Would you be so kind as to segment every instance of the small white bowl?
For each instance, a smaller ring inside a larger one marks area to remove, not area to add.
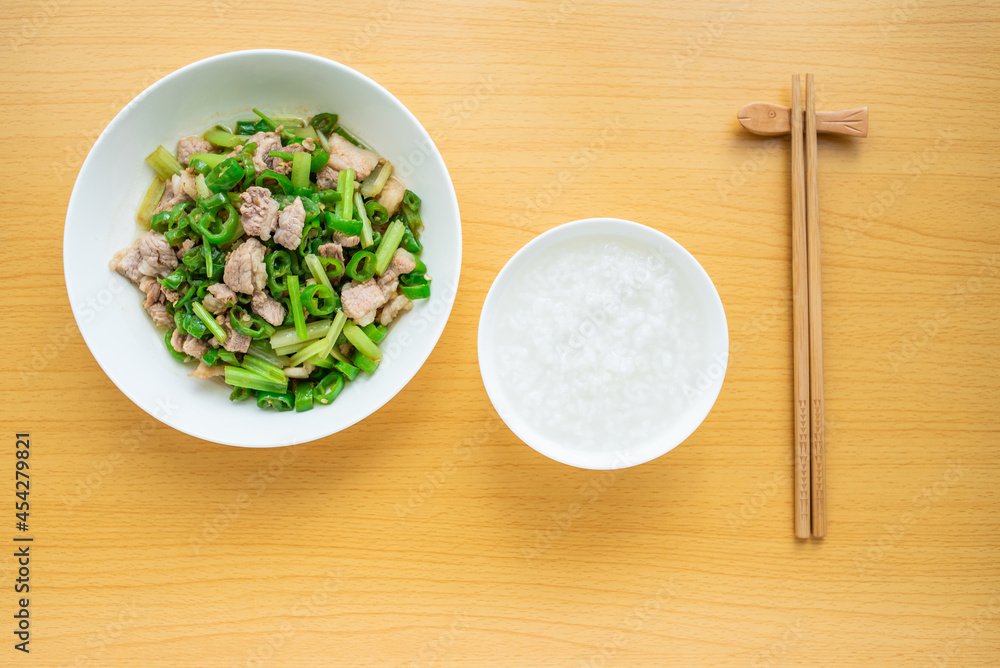
[[[581,468],[601,470],[625,468],[647,462],[668,452],[685,440],[704,421],[714,404],[721,389],[727,365],[729,346],[728,329],[722,302],[711,279],[695,258],[679,244],[666,235],[650,227],[629,221],[609,218],[593,218],[564,224],[545,232],[521,248],[505,265],[494,280],[482,308],[478,334],[478,354],[480,370],[487,393],[501,419],[521,440],[540,453],[559,462]],[[502,296],[514,283],[523,269],[534,259],[573,239],[593,235],[615,236],[643,243],[673,264],[683,276],[702,312],[702,339],[708,361],[690,389],[690,396],[680,417],[657,438],[652,438],[631,447],[608,451],[584,451],[567,442],[560,442],[541,433],[520,414],[503,390],[493,354],[499,306]]]
[[[218,443],[254,447],[283,446],[317,439],[341,431],[376,411],[402,389],[429,356],[447,322],[457,290],[461,263],[461,225],[456,195],[445,164],[429,135],[403,104],[376,82],[344,65],[317,56],[281,50],[253,50],[220,55],[191,64],[161,79],[131,101],[101,134],[81,168],[67,210],[64,238],[64,267],[69,301],[84,339],[98,363],[122,392],[150,415],[187,434]],[[141,292],[107,267],[114,252],[131,244],[139,233],[135,220],[137,208],[154,174],[142,161],[159,143],[173,150],[178,138],[204,131],[216,122],[251,116],[253,106],[277,115],[305,115],[328,110],[339,114],[343,124],[393,163],[406,186],[422,197],[424,260],[433,279],[432,294],[394,324],[382,346],[384,359],[372,378],[362,374],[347,386],[335,403],[302,413],[259,410],[253,402],[230,403],[225,385],[187,377],[193,366],[175,361],[164,348],[164,341],[141,306]]]

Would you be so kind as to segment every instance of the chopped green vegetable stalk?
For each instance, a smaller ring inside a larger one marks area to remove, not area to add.
[[[279,355],[269,348],[265,348],[263,342],[259,341],[253,341],[247,351],[247,355],[251,356],[278,367],[283,368],[289,366],[289,358],[285,356]]]
[[[144,161],[156,172],[159,177],[165,181],[170,179],[174,174],[178,174],[183,170],[182,166],[174,155],[160,144]]]
[[[273,350],[277,350],[294,344],[298,344],[302,342],[298,337],[296,329],[291,327],[275,331],[271,337],[269,342]],[[306,325],[306,335],[305,340],[316,339],[326,335],[333,321],[328,319],[326,320],[319,320],[311,322]]]
[[[212,153],[195,153],[190,156],[189,161],[189,165],[192,161],[199,160],[205,163],[209,167],[209,171],[217,166],[222,162],[227,159],[225,155]]]
[[[283,382],[271,380],[255,372],[244,368],[233,366],[225,366],[225,382],[235,387],[243,387],[254,390],[270,392],[283,392],[287,390],[288,380],[286,377]]]
[[[354,196],[354,178],[355,174],[353,168],[349,168],[339,172],[337,191],[342,198],[336,208],[336,212],[341,219],[350,221],[353,217]]]
[[[287,382],[287,378],[284,373],[281,367],[277,366],[253,356],[249,355],[245,355],[242,364],[243,368],[256,373],[276,383]]]
[[[320,339],[308,344],[296,353],[290,358],[290,367],[295,367],[300,365],[321,351],[325,344],[325,339]]]
[[[387,334],[387,327],[373,323],[368,324],[361,328],[373,343],[378,344],[384,339]]]
[[[278,125],[278,123],[267,116],[262,112],[256,108],[253,108],[252,111],[263,121],[270,131],[275,131]]]
[[[227,338],[226,333],[199,301],[194,301],[192,304],[192,310],[205,325],[208,330],[213,334],[220,343],[224,343]]]
[[[268,153],[272,157],[279,158],[283,160],[292,160],[294,153],[273,150]]]
[[[375,243],[371,223],[367,215],[367,211],[362,197],[360,193],[355,193],[354,196],[356,206],[362,222],[362,229],[360,237],[361,247],[367,249]]]
[[[240,144],[244,141],[242,137],[221,129],[216,128],[207,131],[203,134],[204,139],[217,146],[232,148]]]
[[[325,345],[318,351],[317,355],[321,360],[326,358],[333,352],[333,349],[347,321],[347,315],[342,311],[338,311],[329,330],[326,335],[321,341]]]
[[[212,248],[206,236],[202,235],[202,248],[205,265],[206,276],[211,278],[214,272],[213,271],[212,254],[211,252]]]
[[[293,188],[303,188],[308,186],[310,177],[312,156],[308,153],[303,151],[293,154],[292,163],[291,181]]]
[[[151,217],[164,192],[164,182],[158,177],[154,177],[140,204],[137,215],[137,220],[144,226],[149,226]]]
[[[195,178],[198,197],[199,200],[205,200],[210,198],[213,194],[206,184],[205,176],[199,173]]]
[[[311,253],[305,256],[304,262],[309,271],[319,284],[323,285],[332,291],[333,288],[328,276],[322,265],[318,256]]]
[[[311,344],[314,340],[311,340],[277,348],[274,349],[275,353],[284,356],[289,357],[297,352],[306,346]]]
[[[405,226],[403,222],[397,218],[391,222],[382,238],[375,255],[376,260],[375,265],[375,273],[380,276],[385,273],[392,259],[393,255],[399,246],[405,230]]]
[[[344,326],[344,334],[348,341],[360,352],[366,357],[371,360],[377,361],[382,358],[382,354],[378,347],[368,337],[361,328],[352,322],[347,322]]]
[[[385,186],[393,171],[393,167],[391,163],[385,161],[365,179],[360,188],[361,194],[366,198],[371,198],[377,196]]]
[[[357,376],[359,372],[359,368],[353,365],[349,362],[345,360],[340,360],[333,367],[343,374],[347,380],[353,381]]]
[[[305,341],[308,337],[303,311],[299,286],[299,276],[292,274],[288,276],[287,282],[289,294],[290,306],[297,338]]]
[[[356,351],[351,360],[356,367],[370,376],[375,372],[379,364],[379,362],[368,358],[364,355]]]

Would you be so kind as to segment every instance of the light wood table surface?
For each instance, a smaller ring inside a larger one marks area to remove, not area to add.
[[[1000,666],[1000,370],[1000,191],[996,175],[1000,140],[1000,6],[987,2],[945,1],[812,3],[735,0],[728,2],[416,2],[380,0],[364,3],[115,2],[6,2],[0,20],[0,202],[5,236],[0,248],[0,316],[4,322],[2,542],[14,537],[14,432],[32,432],[31,654],[14,651],[14,549],[0,555],[0,666]],[[381,82],[412,110],[436,140],[452,174],[463,214],[465,262],[454,312],[436,350],[412,382],[378,414],[339,435],[285,450],[248,450],[203,443],[162,426],[133,405],[99,369],[75,328],[62,281],[62,222],[76,172],[97,135],[133,95],[176,68],[213,54],[254,47],[293,48],[344,62]],[[500,267],[521,245],[558,223],[596,215],[624,216],[667,232],[697,256],[717,284],[729,319],[733,351],[723,391],[705,424],[676,451],[642,467],[603,474],[556,465],[525,446],[499,422],[478,376],[475,337],[481,302]],[[739,128],[735,110],[751,100],[789,104],[790,73],[816,74],[820,110],[869,105],[872,131],[867,139],[820,139],[830,532],[824,541],[796,541],[792,532],[789,154],[787,140],[751,136]]]

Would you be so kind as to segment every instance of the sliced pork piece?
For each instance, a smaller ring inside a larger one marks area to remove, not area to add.
[[[250,237],[234,250],[227,259],[223,277],[225,284],[235,291],[251,295],[255,290],[262,290],[267,280],[267,274],[263,259],[266,249],[256,238]]]
[[[209,294],[205,296],[202,302],[203,306],[210,312],[217,315],[222,313],[237,301],[236,293],[230,287],[223,283],[217,283],[206,288]]]
[[[339,244],[334,242],[320,245],[317,250],[320,257],[327,258],[333,258],[338,259],[342,264],[344,261],[344,256],[342,246]]]
[[[269,240],[278,223],[279,204],[272,196],[268,189],[257,186],[251,186],[239,196],[242,202],[240,207],[241,225],[248,236],[257,236],[264,240]]]
[[[145,275],[140,278],[139,287],[146,295],[142,305],[157,326],[168,326],[173,324],[174,320],[167,310],[166,303],[168,299],[172,302],[177,300],[178,296],[176,292],[164,288],[155,278]]]
[[[154,209],[154,214],[169,210],[177,204],[184,202],[193,201],[194,198],[189,195],[185,192],[183,179],[180,174],[175,174],[171,178],[165,182],[165,186],[164,193],[160,201]]]
[[[379,279],[380,285],[383,281],[387,284],[401,275],[411,272],[416,268],[416,264],[415,257],[410,253],[402,248],[396,250],[385,272]]]
[[[138,270],[143,274],[149,276],[165,277],[173,271],[178,265],[178,260],[174,251],[161,233],[151,230],[137,240],[136,245],[142,259]]]
[[[286,313],[284,306],[273,298],[266,292],[258,290],[253,293],[251,304],[252,310],[270,324],[277,327],[281,325],[285,319]]]
[[[157,326],[170,326],[174,324],[174,319],[167,310],[166,304],[162,302],[157,302],[145,308]]]
[[[377,202],[385,207],[390,217],[398,211],[406,189],[403,183],[393,175],[388,180],[382,190],[377,197]]]
[[[317,172],[316,177],[317,186],[321,189],[336,189],[339,172],[328,164]]]
[[[341,294],[342,307],[345,315],[353,320],[357,325],[362,326],[369,324],[374,321],[377,309],[386,302],[386,298],[378,284],[372,278],[361,284],[352,283],[345,287]]]
[[[355,146],[339,135],[334,133],[329,139],[330,155],[328,166],[339,171],[349,168],[355,169],[355,180],[361,181],[367,177],[378,163],[378,155],[371,151]]]
[[[191,239],[185,239],[182,243],[180,247],[176,250],[176,254],[178,259],[182,259],[186,252],[195,246],[195,241]]]
[[[296,142],[275,150],[279,150],[286,153],[312,152],[315,148],[315,142],[310,138],[306,138],[302,143]],[[292,169],[292,161],[278,158],[272,158],[272,170],[281,174],[288,175]]]
[[[144,276],[140,279],[139,286],[140,290],[147,294],[143,306],[147,307],[155,302],[168,301],[172,303],[176,302],[179,297],[178,293],[165,287],[154,278],[150,276]]]
[[[296,250],[300,244],[306,213],[300,197],[296,197],[293,203],[278,213],[277,229],[274,233],[274,241],[279,244],[291,250]]]
[[[222,343],[223,349],[233,352],[246,352],[251,342],[251,337],[236,332],[231,326],[228,313],[215,316],[217,323],[222,327],[226,334],[226,340]]]
[[[281,146],[280,135],[275,132],[258,132],[248,138],[246,143],[256,142],[256,147],[253,158],[253,163],[257,173],[267,169],[271,169],[276,159],[269,156],[271,150],[281,151]]]
[[[220,364],[213,366],[206,365],[203,361],[199,361],[197,368],[188,375],[192,377],[203,379],[210,379],[216,377],[225,375],[225,369],[226,365]]]
[[[379,313],[378,318],[381,325],[388,326],[399,314],[413,309],[413,302],[404,295],[397,295],[383,307]]]
[[[179,140],[177,144],[177,159],[185,167],[189,165],[190,156],[196,153],[212,153],[216,150],[213,145],[202,137],[196,136],[189,136]]]
[[[190,334],[181,334],[179,329],[175,329],[171,337],[171,346],[177,351],[198,359],[207,351],[208,347],[206,342]]]
[[[333,236],[334,241],[344,248],[348,248],[358,246],[360,243],[360,237],[356,235],[347,235],[338,231],[334,231],[332,236]]]
[[[109,267],[137,285],[144,276],[139,268],[142,263],[142,256],[135,243],[131,246],[120,250],[116,252],[109,263]]]

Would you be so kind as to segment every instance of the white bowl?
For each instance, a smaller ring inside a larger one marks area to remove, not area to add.
[[[102,132],[80,170],[68,207],[64,240],[64,269],[70,303],[84,339],[98,363],[122,392],[150,415],[187,434],[218,443],[254,447],[282,446],[318,439],[347,428],[380,408],[402,389],[429,356],[445,326],[457,291],[461,262],[461,224],[455,192],[443,160],[426,131],[400,101],[374,81],[344,65],[314,55],[278,50],[253,50],[220,55],[191,64],[161,79],[131,101]],[[277,115],[304,115],[324,111],[339,113],[342,123],[395,165],[405,184],[422,198],[424,260],[433,279],[432,294],[394,324],[382,346],[385,359],[371,378],[362,374],[347,386],[335,403],[303,413],[263,411],[252,402],[230,403],[225,385],[187,377],[193,366],[175,361],[164,348],[163,338],[141,306],[141,292],[107,267],[114,252],[131,244],[139,234],[134,214],[154,174],[142,161],[159,143],[172,150],[180,137],[201,132],[219,121],[251,116],[253,106]]]
[[[678,243],[655,229],[629,221],[607,218],[591,218],[561,225],[542,234],[521,248],[505,265],[494,280],[482,308],[478,336],[478,355],[481,374],[489,397],[501,419],[521,440],[540,453],[562,463],[582,468],[602,470],[623,468],[647,462],[668,452],[687,438],[704,421],[715,402],[721,389],[728,361],[729,342],[726,318],[720,297],[709,276],[695,258]],[[541,433],[520,414],[515,403],[509,399],[501,384],[493,352],[499,314],[499,304],[504,294],[533,259],[548,252],[569,240],[592,235],[608,235],[640,242],[659,254],[679,271],[701,310],[700,337],[705,346],[706,363],[689,389],[685,388],[686,400],[680,417],[658,436],[630,446],[607,451],[587,451]]]

